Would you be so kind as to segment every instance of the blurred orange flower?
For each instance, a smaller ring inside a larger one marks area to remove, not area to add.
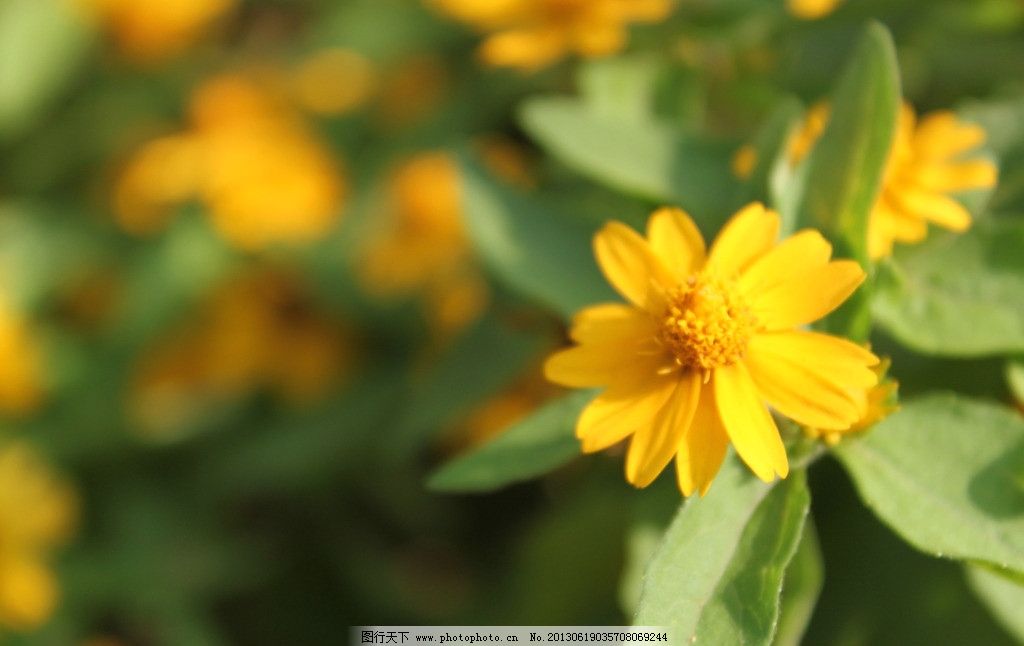
[[[463,326],[481,313],[488,299],[487,286],[472,254],[463,225],[458,172],[453,160],[444,153],[423,153],[408,160],[395,171],[391,179],[385,229],[370,242],[362,257],[359,272],[364,286],[371,293],[385,297],[403,296],[418,292],[424,295],[430,322],[442,332]]]
[[[124,229],[142,234],[161,228],[172,206],[197,196],[207,208],[215,228],[229,243],[246,250],[259,250],[276,243],[306,243],[326,235],[339,216],[348,189],[340,164],[310,131],[282,93],[243,75],[226,75],[209,80],[194,92],[190,108],[192,127],[185,132],[157,139],[144,146],[126,165],[114,187],[114,207]]]
[[[671,0],[429,0],[432,4],[453,17],[468,23],[488,34],[480,49],[481,58],[490,65],[515,67],[525,70],[536,70],[547,66],[571,53],[587,57],[597,57],[615,53],[626,47],[627,27],[632,22],[657,22],[668,16],[672,8]]]

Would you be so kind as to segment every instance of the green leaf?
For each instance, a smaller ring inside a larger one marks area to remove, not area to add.
[[[619,300],[600,273],[593,257],[591,242],[597,224],[552,210],[536,200],[517,193],[495,181],[477,165],[464,159],[462,163],[463,192],[466,218],[470,235],[479,253],[498,278],[516,290],[548,306],[568,318],[583,306],[603,301]]]
[[[852,477],[863,501],[893,530],[918,549],[936,556],[981,561],[1024,572],[1024,420],[1006,408],[990,403],[944,394],[918,398],[879,424],[869,435],[841,443],[834,451]]]
[[[875,319],[888,333],[907,346],[923,353],[950,356],[977,356],[1024,351],[1024,252],[1024,221],[1005,219],[979,220],[970,231],[959,235],[933,232],[929,240],[921,245],[900,250],[890,264],[881,265],[872,309]]]
[[[890,35],[882,25],[872,24],[866,30],[853,56],[830,99],[831,113],[828,125],[807,160],[806,178],[796,217],[797,228],[810,227],[819,229],[836,245],[836,255],[855,259],[868,268],[867,235],[868,218],[879,194],[896,129],[900,98],[899,76],[894,46]],[[828,329],[858,338],[865,338],[870,326],[867,292],[863,288],[826,322]]]
[[[389,445],[380,445],[379,450],[394,459],[401,460],[408,457],[484,399],[494,394],[523,372],[537,357],[542,348],[542,340],[536,336],[514,328],[491,315],[477,322],[452,343],[435,363],[418,373],[407,403],[401,414]]]
[[[782,589],[778,625],[773,646],[799,646],[810,621],[824,581],[824,565],[816,529],[809,518],[804,527],[803,535],[794,555],[786,571]]]
[[[755,480],[736,459],[730,459],[719,474],[708,495],[703,498],[693,497],[685,503],[667,531],[660,547],[648,565],[635,624],[666,626],[674,644],[712,643],[770,644],[774,634],[779,614],[780,591],[787,566],[797,549],[809,504],[809,495],[803,470],[796,470],[784,481],[771,485]]]
[[[680,206],[688,211],[704,227],[716,228],[722,218],[737,206],[738,183],[732,176],[729,166],[731,145],[686,134],[670,126],[652,119],[630,119],[614,118],[580,101],[567,98],[536,98],[525,102],[520,114],[520,123],[546,150],[568,166],[587,176],[613,187],[651,200]]]
[[[603,118],[643,122],[651,112],[656,83],[662,70],[657,60],[647,55],[636,55],[594,59],[581,65],[577,78],[577,82],[588,106],[598,115]]]
[[[91,34],[73,3],[50,0],[5,0],[0,5],[0,80],[0,139],[12,138],[30,126],[43,115],[42,111],[63,87],[80,64],[91,40]]]
[[[786,215],[787,211],[780,205],[782,190],[775,190],[780,170],[789,170],[788,147],[791,132],[798,123],[802,114],[800,103],[792,98],[786,98],[773,110],[760,128],[752,143],[756,155],[754,168],[747,182],[748,201],[760,201],[770,205],[782,215]],[[791,219],[784,223],[782,234],[787,235],[793,231],[795,224]]]
[[[457,492],[477,492],[490,491],[518,481],[540,476],[560,466],[579,454],[579,444],[573,433],[576,420],[583,408],[595,395],[590,390],[570,394],[546,404],[487,443],[451,461],[432,474],[427,483],[429,488],[440,491]]]
[[[900,98],[899,74],[892,38],[882,25],[873,24],[868,27],[830,99],[831,112],[828,124],[807,162],[809,166],[806,190],[800,205],[798,225],[820,228],[843,252],[867,265],[867,220],[879,193],[896,129]]]
[[[1024,403],[1024,357],[1014,357],[1007,361],[1005,370],[1006,378],[1010,392],[1017,401]]]
[[[968,582],[976,594],[986,605],[995,619],[1020,642],[1024,643],[1024,583],[1024,578],[1013,573],[1003,572],[987,567],[975,565],[967,565],[966,570]]]

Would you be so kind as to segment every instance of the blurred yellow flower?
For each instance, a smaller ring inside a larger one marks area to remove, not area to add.
[[[0,354],[4,359],[0,364],[0,412],[12,414],[24,414],[36,408],[41,402],[44,391],[44,363],[43,350],[39,340],[30,328],[29,323],[4,300],[0,297]]]
[[[900,111],[897,130],[887,163],[882,190],[871,212],[868,230],[868,247],[870,258],[875,259],[891,255],[894,243],[916,243],[926,238],[928,222],[960,233],[970,227],[971,213],[947,193],[992,187],[996,182],[998,173],[995,164],[986,159],[962,159],[963,155],[981,146],[987,136],[980,126],[961,122],[951,111],[938,111],[925,116],[918,125],[912,106],[904,103]],[[802,127],[791,139],[789,145],[790,162],[795,165],[804,159],[819,139],[828,122],[830,109],[827,103],[818,103],[809,110]]]
[[[28,445],[18,442],[7,442],[0,446],[0,627],[16,630],[26,630],[39,626],[50,617],[59,596],[57,583],[48,563],[52,550],[65,540],[73,527],[77,511],[76,497],[71,489],[54,475]]]
[[[855,394],[878,382],[870,367],[879,361],[872,353],[844,339],[798,329],[836,309],[862,282],[865,272],[851,260],[830,261],[832,247],[818,232],[806,229],[777,244],[780,218],[754,202],[729,220],[708,252],[694,222],[679,209],[661,208],[648,221],[646,239],[620,222],[608,223],[594,238],[596,258],[607,279],[630,304],[610,303],[587,307],[574,318],[570,334],[578,346],[552,354],[545,366],[548,379],[568,387],[606,389],[584,409],[576,427],[584,452],[600,451],[632,435],[625,466],[627,480],[639,488],[650,484],[675,456],[679,489],[686,495],[707,492],[731,441],[740,457],[765,482],[788,474],[789,464],[780,435],[766,404],[802,424],[830,430],[846,429],[858,420],[861,410]]]
[[[183,133],[160,138],[149,143],[126,165],[114,187],[114,207],[122,226],[130,232],[145,233],[162,228],[172,206],[197,196],[207,208],[215,228],[227,241],[244,250],[259,250],[276,243],[306,243],[326,235],[339,216],[348,189],[339,163],[306,127],[284,94],[242,75],[225,75],[207,82],[195,91],[191,104],[192,127]]]
[[[897,400],[898,382],[886,376],[891,363],[890,359],[884,357],[873,369],[878,378],[878,383],[871,388],[861,391],[857,398],[861,411],[859,419],[847,429],[827,430],[811,427],[805,427],[805,432],[809,437],[821,439],[830,446],[836,445],[846,436],[867,430],[894,412],[898,409]]]
[[[386,297],[405,296],[417,292],[423,295],[431,323],[440,331],[449,331],[468,323],[482,312],[488,299],[488,289],[471,251],[463,225],[458,172],[453,160],[445,153],[421,153],[402,164],[391,177],[386,227],[368,244],[358,269],[364,287],[373,294]]]
[[[791,14],[798,18],[806,20],[813,20],[821,18],[833,12],[843,0],[786,0],[786,4],[787,8]]]
[[[112,36],[123,56],[143,64],[161,62],[183,51],[204,35],[212,24],[235,7],[237,0],[77,0],[88,12],[95,16]]]
[[[200,180],[201,150],[195,137],[186,134],[163,136],[146,144],[122,168],[113,188],[113,206],[119,222],[124,229],[134,234],[149,234],[158,231],[164,227],[173,207],[194,197]]]
[[[962,155],[982,145],[987,134],[980,126],[960,122],[951,111],[938,111],[925,116],[918,124],[911,106],[904,104],[900,112],[898,129],[887,165],[882,192],[871,214],[868,235],[869,254],[873,259],[891,255],[894,242],[909,243],[919,242],[926,237],[928,222],[961,233],[971,225],[971,216],[968,210],[947,193],[992,187],[997,181],[997,167],[988,159],[961,159]]]
[[[490,65],[515,67],[526,70],[540,69],[571,53],[587,57],[597,57],[615,53],[624,48],[627,40],[627,26],[634,22],[657,22],[668,16],[672,8],[672,0],[430,0],[431,4],[455,18],[468,23],[488,34],[479,51],[483,60]]]
[[[351,348],[343,328],[317,310],[298,282],[287,274],[269,270],[249,273],[229,281],[211,295],[196,321],[174,334],[143,358],[133,383],[130,416],[144,434],[165,439],[183,430],[209,406],[228,402],[256,389],[266,388],[292,404],[302,404],[319,398],[347,372],[351,357]]]

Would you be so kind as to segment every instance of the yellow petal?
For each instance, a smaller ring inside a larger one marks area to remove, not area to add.
[[[916,242],[925,238],[927,234],[927,225],[924,219],[912,214],[901,211],[892,205],[890,198],[883,194],[872,210],[869,218],[868,229],[868,251],[870,259],[876,259],[891,255],[894,241],[899,240],[903,242]]]
[[[756,261],[742,274],[739,284],[742,291],[747,294],[754,294],[773,285],[804,276],[809,272],[827,263],[831,255],[832,247],[818,231],[807,229],[799,232],[788,238]]]
[[[777,428],[743,362],[738,362],[727,366],[716,368],[712,379],[716,406],[724,427],[739,456],[758,477],[767,482],[773,481],[775,474],[785,478],[789,470],[787,456]]]
[[[643,22],[651,22],[661,20],[669,15],[673,7],[671,0],[627,0],[620,3],[620,5],[623,17],[627,18],[632,21]]]
[[[851,295],[865,278],[864,272],[855,261],[843,260],[832,262],[782,282],[776,283],[770,287],[748,295],[752,311],[762,325],[768,330],[781,330],[791,328],[817,320],[835,309]]]
[[[674,286],[675,282],[668,271],[650,248],[644,238],[627,226],[618,222],[610,222],[597,233],[594,240],[594,248],[598,263],[610,284],[626,299],[638,306],[652,311],[660,310],[661,292]]]
[[[655,348],[639,344],[606,343],[581,345],[556,352],[547,359],[544,366],[545,375],[548,380],[569,387],[593,387],[610,385],[617,382],[641,380],[646,377],[655,375],[664,367],[671,365],[673,361]],[[655,343],[652,337],[651,344]]]
[[[831,380],[829,375],[809,368],[800,362],[800,357],[792,356],[780,357],[777,353],[761,352],[756,336],[748,346],[745,362],[756,385],[771,406],[779,412],[805,426],[827,430],[845,430],[858,420],[861,412],[858,398],[863,396],[865,390],[850,388],[843,383]]]
[[[58,596],[58,590],[52,573],[39,561],[31,557],[20,555],[11,555],[6,558],[3,569],[0,573],[0,619],[5,624],[19,630],[26,630],[40,625],[51,615]]]
[[[581,441],[583,452],[595,452],[614,445],[639,429],[650,427],[655,417],[675,390],[677,382],[675,376],[667,375],[648,380],[638,386],[609,388],[591,402],[583,411],[577,422],[576,435]]]
[[[632,439],[627,456],[626,465],[626,479],[635,486],[644,487],[650,484],[671,460],[689,426],[695,412],[701,388],[700,376],[693,372],[679,374],[676,387],[666,403],[656,416],[651,424],[638,428]]]
[[[644,339],[653,339],[657,331],[655,324],[646,311],[622,303],[609,303],[587,307],[579,311],[573,318],[570,335],[573,340],[579,343],[621,343],[638,342]]]
[[[749,342],[748,351],[753,348],[764,360],[796,364],[820,376],[823,381],[828,381],[844,388],[863,391],[877,384],[877,376],[870,367],[879,364],[879,359],[873,353],[847,340],[825,334],[805,331],[787,331],[755,335]]]
[[[573,32],[573,46],[576,52],[585,57],[597,57],[614,53],[622,49],[625,45],[627,35],[624,26],[617,24],[598,24]]]
[[[971,223],[971,216],[968,210],[954,199],[942,194],[914,188],[904,185],[898,190],[890,192],[892,199],[900,210],[910,213],[953,231],[962,232],[969,228]]]
[[[503,31],[487,38],[480,48],[480,56],[488,65],[516,67],[528,71],[536,70],[549,65],[565,55],[567,45],[564,35],[559,30],[545,29],[524,29]]]
[[[699,491],[702,496],[706,494],[725,457],[729,440],[725,429],[718,415],[713,388],[705,387],[701,391],[695,414],[689,428],[678,448],[676,459],[677,482],[682,493],[688,497],[695,491]]]
[[[702,268],[705,261],[705,244],[701,234],[691,217],[680,209],[664,207],[657,210],[649,219],[647,225],[647,234],[651,249],[660,259],[665,267],[669,269],[676,281],[681,281]]]
[[[998,171],[994,163],[986,159],[978,159],[962,162],[948,162],[936,164],[918,164],[913,169],[913,181],[924,190],[945,193],[987,188],[995,185],[998,175]]]
[[[728,278],[739,274],[755,260],[771,249],[775,242],[780,225],[779,216],[772,211],[766,211],[761,203],[752,203],[742,209],[727,222],[712,245],[708,261],[708,268],[721,276]]]
[[[984,143],[986,136],[985,130],[978,125],[960,122],[952,111],[938,111],[925,116],[915,132],[912,143],[915,154],[923,158],[946,159],[980,146]]]

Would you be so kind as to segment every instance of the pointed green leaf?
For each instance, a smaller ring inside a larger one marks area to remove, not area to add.
[[[966,570],[968,582],[976,594],[987,607],[995,619],[1020,642],[1024,644],[1024,581],[1024,577],[1010,572],[1000,571],[987,567],[976,565],[967,565]]]
[[[569,461],[580,453],[579,443],[573,432],[577,418],[584,407],[595,395],[590,391],[580,391],[562,397],[546,404],[523,420],[511,426],[492,440],[449,462],[431,475],[427,483],[429,488],[439,491],[458,492],[481,492],[494,490],[512,483],[540,476]]]
[[[498,183],[477,165],[467,160],[462,161],[463,194],[467,227],[479,253],[498,278],[516,290],[550,307],[568,318],[583,306],[602,301],[619,300],[600,273],[594,259],[591,244],[596,224],[549,208],[537,200],[518,193]]]
[[[836,245],[836,256],[853,258],[868,268],[867,233],[869,215],[879,194],[896,129],[900,100],[899,74],[892,38],[883,26],[873,23],[866,30],[853,56],[830,99],[831,113],[828,124],[808,159],[802,199],[797,201],[796,228],[810,227],[819,229]],[[866,287],[862,289],[826,322],[828,329],[861,338],[866,337],[870,324]]]
[[[578,100],[563,98],[537,98],[525,102],[520,115],[522,125],[546,150],[568,166],[587,176],[620,190],[656,201],[680,206],[688,211],[704,226],[714,225],[736,207],[739,184],[731,174],[729,166],[731,146],[686,134],[654,119],[628,119],[610,117]]]
[[[1006,408],[990,403],[944,394],[917,398],[874,428],[868,435],[841,443],[834,451],[853,479],[863,500],[880,518],[908,542],[924,552],[943,557],[981,561],[1024,572],[1024,420]]]
[[[667,531],[661,545],[648,565],[634,624],[667,626],[674,644],[706,643],[711,644],[771,644],[779,615],[780,591],[786,569],[797,549],[809,505],[809,494],[802,469],[791,473],[788,479],[772,485],[755,480],[737,460],[729,459],[705,498],[693,497],[685,503]]]
[[[816,529],[809,518],[805,523],[802,537],[797,549],[786,571],[783,583],[777,632],[773,642],[774,646],[799,646],[810,621],[824,581],[824,565]]]
[[[901,249],[891,263],[880,267],[872,310],[876,320],[888,333],[907,346],[924,353],[949,356],[978,356],[1024,351],[1024,237],[1024,221],[1009,219],[978,220],[969,232],[960,235],[933,231],[927,241],[921,245]]]
[[[810,156],[806,189],[798,212],[798,225],[819,228],[838,246],[840,252],[867,264],[867,220],[879,193],[896,129],[900,100],[899,72],[892,37],[881,24],[872,24],[865,31],[830,100],[831,109],[828,124]]]

